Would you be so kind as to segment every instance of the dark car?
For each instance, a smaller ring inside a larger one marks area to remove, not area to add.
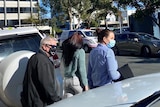
[[[115,40],[116,38],[116,45],[113,49],[116,55],[123,54],[128,54],[141,55],[145,57],[147,57],[153,55],[158,55],[159,57],[160,53],[160,39],[157,38],[149,34],[145,33],[130,32],[126,32],[124,33],[118,34],[114,34],[116,35]]]

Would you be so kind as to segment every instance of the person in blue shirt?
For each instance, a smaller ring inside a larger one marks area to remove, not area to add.
[[[117,60],[115,59],[115,55],[112,49],[110,48],[114,47],[115,43],[116,43],[114,39],[115,37],[114,32],[110,30],[106,29],[102,30],[99,30],[99,32],[97,32],[98,37],[98,41],[99,43],[97,47],[91,50],[89,57],[88,68],[88,73],[87,75],[89,87],[90,89],[105,85],[105,84],[112,83],[113,80],[115,80],[119,79],[121,75],[120,74],[117,70],[118,68]]]

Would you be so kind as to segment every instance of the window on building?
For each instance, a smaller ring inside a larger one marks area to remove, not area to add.
[[[19,0],[22,1],[32,1],[30,0]],[[37,1],[38,3],[38,0],[31,0],[33,1]]]
[[[21,24],[23,25],[24,24],[33,24],[31,22],[24,19],[25,20],[21,20]]]
[[[30,0],[19,0],[22,1],[32,1]]]
[[[16,7],[12,8],[7,8],[7,13],[18,13],[18,8]]]
[[[4,13],[4,7],[0,7],[0,13]]]
[[[33,13],[37,13],[38,12],[37,8],[33,8]]]
[[[5,25],[5,21],[4,20],[0,20],[0,27],[4,27]]]
[[[14,26],[19,24],[18,20],[7,20],[7,25],[10,26]]]
[[[30,7],[25,7],[27,8],[21,7],[20,9],[20,13],[30,13],[31,11]]]
[[[18,1],[16,0],[5,0],[8,1]]]

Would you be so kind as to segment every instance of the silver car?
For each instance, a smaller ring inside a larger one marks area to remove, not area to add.
[[[160,73],[156,73],[154,74],[149,74],[141,76],[139,76],[123,80],[119,82],[117,82],[110,84],[105,85],[98,88],[92,89],[90,90],[74,96],[63,100],[46,107],[160,107],[160,82],[159,84],[160,78]]]

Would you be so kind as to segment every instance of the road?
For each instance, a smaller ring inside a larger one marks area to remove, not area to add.
[[[147,74],[153,73],[160,72],[160,62],[159,58],[146,58],[142,57],[130,56],[116,56],[118,63],[119,67],[127,63],[128,63],[130,67],[133,72],[133,73],[135,76]]]
[[[133,72],[134,76],[142,75],[147,74],[153,73],[160,72],[160,59],[158,58],[148,58],[133,56],[116,56],[117,61],[119,66],[120,67],[125,64],[128,63],[130,67]],[[86,57],[86,69],[88,64],[88,59],[89,55],[87,52]],[[63,73],[63,64],[61,61],[61,70]],[[58,52],[58,56],[61,57],[61,52]]]

